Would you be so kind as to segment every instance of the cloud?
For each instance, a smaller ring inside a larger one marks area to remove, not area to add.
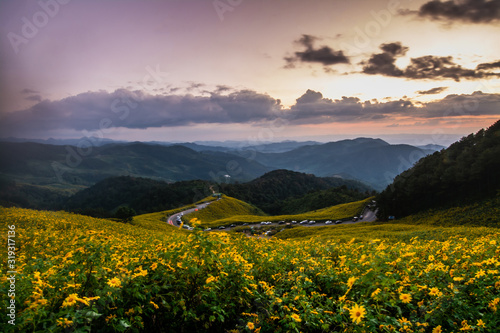
[[[32,133],[66,129],[81,131],[86,130],[90,131],[100,129],[104,124],[108,127],[119,127],[141,129],[156,127],[171,127],[207,123],[255,123],[275,119],[281,110],[280,101],[273,98],[268,95],[249,90],[241,90],[222,95],[215,92],[210,96],[195,96],[190,94],[180,95],[152,95],[139,91],[120,89],[111,93],[104,91],[88,92],[54,101],[44,100],[25,110],[4,114],[0,121],[1,130],[3,135],[27,136]]]
[[[422,5],[417,12],[412,12],[421,17],[426,17],[435,20],[441,20],[449,22],[457,21],[473,23],[488,23],[500,20],[500,0],[464,0],[460,1],[452,0],[443,2],[436,0],[432,0]]]
[[[449,95],[440,100],[427,103],[415,102],[405,98],[397,100],[377,101],[378,100],[363,101],[356,97],[342,97],[338,99],[325,98],[321,92],[310,89],[300,96],[290,108],[284,108],[278,100],[268,95],[250,90],[232,90],[222,95],[214,91],[210,96],[178,95],[151,95],[143,92],[122,89],[112,92],[100,91],[84,93],[54,101],[44,100],[27,109],[2,115],[0,121],[0,131],[3,136],[32,137],[67,131],[80,132],[83,137],[88,132],[102,130],[104,134],[114,128],[136,129],[157,128],[169,128],[202,124],[246,124],[262,126],[268,122],[280,119],[286,120],[289,125],[376,122],[402,118],[420,121],[448,119],[452,117],[500,116],[500,94],[486,94],[479,91],[469,95]]]
[[[403,99],[381,102],[375,100],[369,101],[363,101],[355,97],[344,97],[334,100],[326,98],[319,92],[307,90],[286,113],[291,124],[341,123],[346,122],[351,123],[376,121],[399,117],[427,120],[432,119],[445,119],[457,116],[500,116],[500,94],[486,94],[479,91],[472,94],[454,95],[449,95],[440,100],[424,103],[416,103],[408,99]],[[444,87],[438,87],[433,90],[445,89]]]
[[[21,93],[22,94],[39,94],[39,91],[37,91],[30,89],[26,88],[22,90]]]
[[[483,63],[479,64],[476,68],[479,70],[485,70],[489,69],[500,68],[500,60],[495,62],[489,63]]]
[[[448,89],[448,87],[436,87],[431,89],[423,91],[417,91],[417,93],[421,95],[438,94]]]
[[[500,76],[500,73],[493,73],[484,70],[498,67],[498,63],[489,63],[481,64],[475,69],[467,69],[454,62],[452,56],[445,56],[447,57],[428,55],[410,59],[410,64],[404,69],[397,67],[395,63],[398,57],[404,56],[409,47],[402,46],[400,42],[383,44],[379,48],[384,52],[372,55],[367,61],[360,62],[363,66],[362,72],[366,74],[375,75],[381,75],[395,77],[401,77],[409,79],[429,79],[433,80],[452,79],[458,82],[462,79],[467,79],[471,80],[484,78],[490,76]]]
[[[383,53],[373,54],[366,62],[362,62],[363,66],[363,73],[368,74],[379,74],[388,76],[392,76],[396,77],[403,76],[404,72],[395,65],[397,55],[398,56],[403,56],[409,48],[401,45],[398,41],[397,43],[393,43],[383,44],[379,47],[384,51]]]
[[[297,62],[310,63],[318,63],[324,66],[339,64],[346,64],[350,63],[349,59],[344,55],[343,51],[336,51],[326,45],[315,49],[314,42],[320,38],[305,34],[295,42],[305,49],[302,51],[295,52],[293,56],[284,58],[287,63],[286,68],[293,68]]]

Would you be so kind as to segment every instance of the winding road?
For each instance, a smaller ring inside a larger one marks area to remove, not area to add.
[[[371,210],[368,206],[363,209],[362,214],[363,218],[356,221],[352,220],[345,220],[340,224],[352,224],[360,222],[372,222],[376,221],[376,216],[377,210]],[[167,223],[175,227],[178,216],[183,216],[184,214],[188,214],[197,211],[206,207],[214,201],[210,202],[206,202],[198,205],[197,204],[195,208],[191,208],[181,212],[172,215],[167,218]],[[338,225],[334,223],[330,224],[325,224],[325,221],[324,221],[313,224],[299,224],[302,226],[311,227],[315,227],[328,225],[329,226],[333,226]],[[223,230],[227,231],[231,229],[231,226],[226,226]],[[259,226],[260,228],[260,223],[252,223],[248,225]],[[279,222],[273,222],[267,225],[279,225]],[[213,230],[218,230],[217,228]]]
[[[168,217],[167,222],[169,224],[175,226],[175,222],[177,221],[178,216],[181,216],[181,218],[184,214],[188,214],[199,210],[204,208],[208,206],[211,202],[206,202],[195,206],[197,207],[189,209],[188,209],[184,211],[174,214]]]

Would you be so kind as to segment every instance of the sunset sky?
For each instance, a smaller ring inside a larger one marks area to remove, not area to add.
[[[69,0],[10,1],[0,1],[0,137],[41,138],[76,138],[92,136],[123,140],[158,141],[233,140],[261,141],[308,140],[330,141],[352,137],[412,138],[423,143],[449,144],[451,140],[490,125],[500,118],[500,0],[428,1],[407,0],[301,1],[287,0],[125,1]]]

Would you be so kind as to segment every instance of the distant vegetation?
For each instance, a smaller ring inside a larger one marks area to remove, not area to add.
[[[220,185],[221,190],[228,195],[253,204],[257,206],[270,215],[287,214],[296,214],[331,206],[342,203],[357,201],[366,198],[376,192],[370,187],[357,181],[344,179],[335,177],[317,177],[313,175],[281,169],[270,172],[252,181],[242,184],[232,184]]]
[[[208,189],[209,185],[206,181],[185,181],[168,184],[164,182],[149,179],[125,176],[106,179],[89,188],[79,192],[65,201],[63,205],[64,209],[96,217],[109,217],[114,215],[116,211],[122,206],[126,206],[132,208],[139,214],[173,209],[178,207],[196,202],[207,195],[203,194]]]
[[[500,190],[500,121],[498,121],[489,128],[463,138],[446,149],[435,153],[420,160],[415,166],[396,177],[393,183],[378,195],[379,217],[386,220],[390,214],[398,218],[406,216],[432,208],[462,206],[484,198],[494,197]],[[492,218],[499,220],[498,215]]]

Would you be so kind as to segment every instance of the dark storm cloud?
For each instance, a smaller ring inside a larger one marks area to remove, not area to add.
[[[431,79],[435,80],[448,79],[452,79],[458,82],[461,79],[467,79],[471,80],[484,78],[490,76],[500,76],[500,73],[493,73],[484,70],[498,67],[496,63],[489,63],[481,64],[475,69],[467,69],[454,62],[451,56],[444,57],[428,55],[410,59],[410,64],[405,68],[398,68],[395,63],[398,57],[405,55],[408,49],[398,42],[396,43],[382,44],[379,48],[383,51],[382,53],[372,54],[370,58],[366,61],[360,62],[363,66],[362,73],[374,75],[375,74],[394,77],[403,77],[409,79]]]
[[[407,99],[401,99],[393,101],[381,102],[375,100],[369,101],[363,101],[355,97],[344,97],[334,100],[326,98],[319,92],[307,90],[286,113],[290,122],[294,124],[314,124],[321,123],[358,122],[382,120],[392,117],[410,117],[428,119],[447,118],[453,116],[500,116],[500,94],[485,94],[479,91],[469,95],[449,95],[441,100],[417,105]],[[440,86],[434,90],[443,89],[447,89]]]
[[[344,96],[340,99],[332,99],[324,98],[321,93],[309,89],[300,97],[296,100],[296,104],[291,107],[286,113],[292,123],[300,124],[339,122],[348,122],[365,121],[384,118],[385,114],[391,112],[382,110],[397,110],[411,106],[411,102],[402,100],[384,103],[373,103],[369,101],[362,102],[358,97],[348,97]]]
[[[143,92],[122,89],[111,93],[105,91],[89,92],[55,101],[44,100],[25,110],[6,114],[0,120],[0,132],[5,136],[30,137],[55,131],[73,130],[80,131],[85,135],[86,131],[91,131],[118,127],[132,129],[163,128],[201,124],[244,124],[261,125],[279,118],[287,120],[290,125],[339,123],[350,123],[378,121],[393,117],[424,119],[430,118],[443,119],[453,116],[500,116],[500,94],[487,94],[476,92],[470,95],[449,95],[441,100],[417,105],[408,99],[381,102],[376,100],[363,101],[356,97],[343,97],[339,99],[325,98],[321,92],[309,89],[301,96],[296,99],[296,103],[286,110],[279,101],[268,95],[249,90],[238,90],[224,95],[213,92],[210,96],[178,95],[151,95]]]
[[[120,127],[142,129],[153,127],[168,127],[207,123],[251,123],[274,119],[281,110],[280,102],[268,95],[249,90],[236,91],[226,95],[214,93],[210,96],[195,96],[190,94],[180,95],[151,95],[138,91],[131,91],[123,89],[110,93],[103,91],[84,93],[55,101],[44,100],[25,110],[6,114],[0,120],[3,134],[12,131],[17,131],[21,136],[29,133],[63,129],[80,130],[98,130],[104,121],[108,127]]]
[[[421,17],[427,17],[435,20],[454,21],[458,21],[474,23],[487,23],[500,20],[500,0],[493,0],[487,1],[483,0],[447,1],[442,2],[442,1],[433,0],[422,5],[416,13]]]
[[[315,48],[314,44],[319,38],[309,35],[303,35],[299,40],[295,41],[306,50],[295,52],[294,55],[295,56],[283,58],[287,61],[287,68],[293,68],[297,62],[318,63],[327,66],[336,64],[349,63],[349,59],[344,55],[343,51],[336,51],[331,48],[327,46],[322,46],[318,48]]]
[[[374,54],[366,61],[361,63],[365,66],[363,66],[363,73],[368,74],[377,74],[396,77],[403,76],[403,71],[396,66],[395,64],[397,56],[403,56],[409,48],[401,45],[398,41],[397,43],[393,43],[383,44],[379,47],[384,51],[382,53]]]
[[[487,63],[483,63],[479,64],[476,68],[479,70],[484,70],[491,69],[500,68],[500,61],[495,61],[497,62]]]
[[[421,95],[438,94],[448,89],[448,87],[436,87],[431,89],[423,91],[417,91],[417,93]]]
[[[390,54],[394,56],[404,56],[409,49],[408,47],[404,46],[399,42],[395,42],[391,43],[381,44],[380,49],[386,53]]]

